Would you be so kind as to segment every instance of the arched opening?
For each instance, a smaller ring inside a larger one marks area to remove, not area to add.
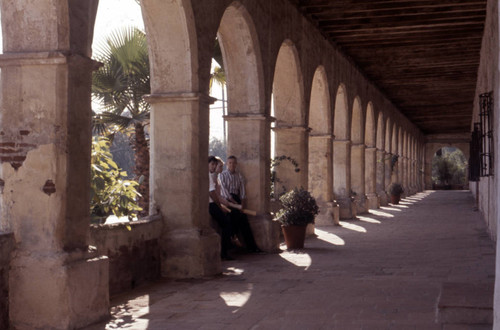
[[[273,185],[274,189],[273,194],[275,198],[295,187],[307,187],[307,129],[305,125],[305,110],[302,74],[297,50],[290,40],[285,40],[282,44],[277,56],[273,84],[273,99],[275,123],[273,128],[274,136],[274,151],[275,159],[284,159],[273,169],[275,173]]]
[[[385,173],[384,178],[384,190],[387,194],[388,189],[391,183],[392,177],[393,166],[392,165],[392,160],[394,155],[392,153],[392,141],[393,137],[392,130],[393,132],[392,122],[389,116],[386,121],[385,130],[385,148],[384,169]]]
[[[263,214],[268,207],[269,187],[261,182],[269,182],[269,172],[265,170],[269,160],[269,128],[265,113],[260,49],[253,21],[248,12],[240,2],[234,2],[227,8],[222,17],[217,35],[221,50],[226,78],[228,115],[225,117],[227,122],[227,155],[235,155],[238,159],[238,168],[244,175],[246,180],[247,200],[247,207]]]
[[[437,190],[456,190],[467,189],[467,177],[468,162],[463,152],[459,148],[453,147],[442,147],[435,152],[432,161],[432,189]]]
[[[339,211],[341,219],[349,219],[355,217],[356,213],[356,208],[352,207],[351,198],[351,177],[350,173],[351,151],[350,130],[350,118],[349,113],[347,91],[344,84],[340,84],[337,90],[335,102],[334,116],[333,171],[334,175],[333,182],[333,189],[335,197],[340,207]]]
[[[351,189],[351,194],[356,203],[357,213],[363,213],[367,211],[367,208],[365,192],[365,136],[363,112],[360,97],[355,97],[352,110],[351,131],[351,156],[350,163],[351,169],[350,173]]]
[[[309,137],[308,176],[308,189],[315,198],[320,208],[320,212],[316,218],[316,224],[333,224],[332,209],[332,186],[333,182],[332,177],[333,173],[332,154],[332,125],[331,106],[327,76],[324,67],[321,66],[317,68],[313,78],[309,111],[309,126],[311,130]]]
[[[387,153],[385,149],[386,136],[386,132],[385,119],[383,114],[380,110],[377,117],[376,142],[376,192],[378,196],[379,201],[379,205],[387,205],[387,196],[385,192],[385,160]]]
[[[270,148],[270,120],[265,106],[261,54],[254,22],[248,11],[241,3],[236,1],[226,8],[221,20],[217,34],[217,39],[219,43],[226,76],[227,100],[227,114],[225,118],[227,125],[227,155],[233,155],[237,157],[237,170],[244,175],[246,198],[244,202],[246,208],[255,211],[256,215],[248,216],[250,229],[245,229],[246,234],[251,230],[258,247],[263,250],[272,251],[276,250],[280,240],[274,233],[274,225],[267,216],[269,211],[270,179]]]
[[[377,174],[377,159],[376,136],[376,127],[375,116],[372,102],[368,102],[366,113],[365,130],[365,171],[365,193],[367,197],[367,208],[379,208],[379,201],[376,190]]]

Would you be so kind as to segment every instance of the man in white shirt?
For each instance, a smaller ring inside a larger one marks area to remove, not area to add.
[[[219,179],[221,187],[221,196],[231,203],[239,204],[243,206],[246,195],[244,178],[242,174],[236,170],[237,164],[237,158],[234,156],[229,156],[226,163],[227,169],[219,175]],[[236,232],[240,231],[242,235],[249,252],[257,253],[262,252],[256,244],[247,216],[239,210],[231,207],[230,219],[233,228]]]

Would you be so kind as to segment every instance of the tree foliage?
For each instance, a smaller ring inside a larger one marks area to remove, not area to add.
[[[105,217],[113,214],[118,217],[125,216],[131,218],[136,216],[138,212],[142,210],[136,203],[139,194],[136,189],[139,184],[135,181],[126,179],[127,175],[126,171],[122,171],[113,160],[112,156],[109,150],[110,146],[110,140],[104,137],[94,137],[92,143],[91,166],[91,199],[90,212],[93,219]]]
[[[461,185],[465,184],[467,167],[467,161],[463,153],[459,149],[450,147],[444,147],[437,151],[432,162],[432,179],[435,184],[446,185]]]
[[[145,127],[149,125],[150,115],[150,105],[142,97],[150,93],[150,74],[147,42],[145,33],[136,28],[124,28],[109,35],[104,44],[99,47],[95,58],[104,65],[93,73],[92,82],[92,93],[95,101],[101,104],[103,111],[95,113],[93,117],[93,128],[95,132],[112,138],[117,131],[123,132],[129,135],[135,154],[135,165],[134,170],[135,178],[142,183],[138,189],[141,195],[139,202],[143,209],[143,215],[147,212],[149,201],[149,142]]]

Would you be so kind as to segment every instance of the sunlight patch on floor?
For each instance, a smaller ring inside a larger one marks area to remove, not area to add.
[[[340,225],[344,228],[355,231],[363,233],[366,233],[367,231],[364,227],[350,223],[342,221],[340,221]]]
[[[405,204],[400,202],[399,204],[393,204],[392,206],[396,208],[402,208],[406,209],[410,207],[406,205],[403,205]]]
[[[379,208],[384,210],[391,211],[401,211],[401,209],[396,208],[392,207],[382,206]]]
[[[381,222],[378,220],[371,218],[363,216],[358,215],[357,218],[362,221],[370,223],[380,224]]]
[[[285,251],[281,253],[280,252],[279,256],[289,262],[298,267],[304,267],[304,270],[307,270],[310,266],[312,264],[312,260],[309,254],[305,253],[288,251]]]
[[[390,218],[394,217],[394,215],[392,214],[380,211],[380,210],[371,209],[370,208],[369,213],[377,216],[389,217]]]
[[[223,291],[219,293],[219,296],[223,299],[227,306],[234,307],[242,307],[247,303],[251,296],[253,288],[253,284],[248,284],[247,288],[248,289],[240,292],[225,292]]]
[[[345,245],[345,241],[343,239],[336,235],[332,233],[315,228],[315,233],[317,236],[317,238],[328,243],[335,245]]]

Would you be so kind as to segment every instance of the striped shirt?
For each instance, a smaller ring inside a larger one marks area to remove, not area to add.
[[[221,195],[226,199],[231,199],[231,193],[239,196],[241,200],[245,199],[246,195],[245,190],[245,183],[243,175],[236,170],[233,174],[227,170],[225,170],[219,175],[219,179],[221,188]]]

